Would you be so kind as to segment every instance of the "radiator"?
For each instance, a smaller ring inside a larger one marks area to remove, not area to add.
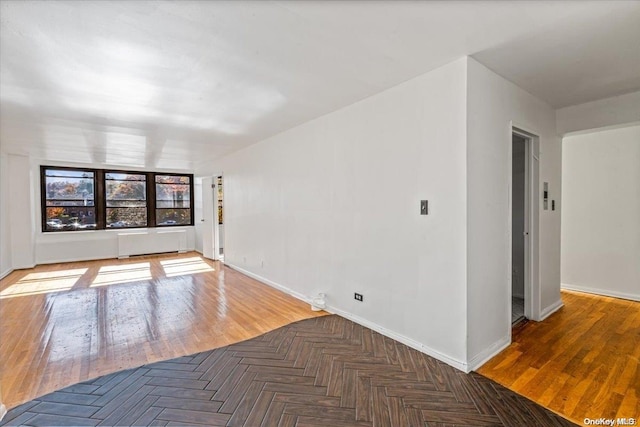
[[[186,252],[187,248],[187,241],[186,230],[166,230],[168,231],[120,233],[118,235],[118,258],[126,258],[133,255],[141,255],[172,252]]]

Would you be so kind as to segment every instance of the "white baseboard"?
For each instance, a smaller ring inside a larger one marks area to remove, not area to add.
[[[117,259],[117,254],[112,257],[97,256],[95,257],[84,257],[72,259],[58,259],[38,260],[37,265],[63,264],[66,263],[75,262],[92,261],[112,259]]]
[[[469,371],[476,370],[507,347],[511,344],[511,333],[503,337],[490,346],[485,349],[471,359],[470,359],[468,363]]]
[[[466,373],[470,372],[470,370],[467,363],[451,357],[412,339],[392,331],[358,316],[329,305],[325,310],[331,313],[337,314],[354,322],[402,343],[414,349],[437,359],[453,367]]]
[[[601,289],[594,288],[590,288],[574,285],[561,283],[561,289],[563,289],[587,293],[625,299],[635,301],[640,301],[640,295]]]
[[[451,357],[427,346],[412,339],[392,331],[358,316],[329,305],[324,310],[328,312],[339,315],[361,325],[402,343],[416,350],[424,353],[452,366],[466,373],[470,372],[468,364],[464,362]],[[244,269],[232,264],[224,264],[237,271],[263,283],[275,288],[307,303],[311,304],[311,299],[284,286]]]
[[[279,290],[292,296],[304,302],[311,304],[311,298],[307,297],[300,293],[294,291],[289,288],[256,274],[235,265],[231,264],[225,263],[225,266],[229,267],[243,274],[261,282]]]
[[[561,299],[559,299],[559,300],[542,310],[540,314],[540,319],[537,321],[542,321],[563,307],[563,303]]]
[[[0,422],[3,419],[7,412],[7,409],[5,405],[4,404],[0,404]]]
[[[76,258],[62,259],[57,259],[39,260],[36,265],[27,268],[32,268],[37,265],[60,264],[73,262],[94,261],[114,259],[128,259],[132,257],[160,255],[174,253],[182,254],[196,250],[187,248],[186,250],[176,252],[156,253],[149,254],[143,255],[132,255],[118,256],[118,254],[114,254],[111,256],[104,255],[98,256],[93,256]]]

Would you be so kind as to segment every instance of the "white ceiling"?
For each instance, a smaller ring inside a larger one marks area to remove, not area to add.
[[[435,2],[365,1],[342,2],[282,1],[229,2],[213,1],[138,2],[134,1],[71,1],[31,2],[3,1],[0,5],[0,141],[3,151],[28,154],[53,161],[70,161],[138,168],[194,169],[198,162],[208,161],[369,96],[465,55],[471,55],[497,72],[557,108],[640,89],[640,1]]]

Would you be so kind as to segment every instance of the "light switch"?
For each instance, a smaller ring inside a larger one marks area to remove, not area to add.
[[[420,215],[428,215],[428,200],[421,200],[420,207]]]
[[[544,210],[548,210],[549,191],[549,187],[548,182],[544,182],[543,187],[543,208]]]

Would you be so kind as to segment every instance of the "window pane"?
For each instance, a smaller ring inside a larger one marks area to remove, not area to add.
[[[146,183],[146,175],[142,174],[136,174],[118,173],[114,173],[110,172],[105,174],[105,179],[110,180],[117,180],[140,181],[145,181]]]
[[[142,182],[122,181],[106,181],[107,206],[112,206],[112,202],[123,201],[139,202],[140,201],[145,205],[146,197],[146,184]]]
[[[45,198],[45,222],[44,231],[64,231],[96,229],[94,172],[78,170],[54,169],[46,169],[44,174]]]
[[[76,178],[86,178],[89,174],[93,179],[93,172],[89,171],[78,170],[56,169],[47,169],[44,174],[48,177]]]
[[[46,207],[46,231],[88,230],[95,229],[96,227],[95,207]]]
[[[139,227],[143,227],[147,225],[146,192],[146,175],[108,172],[105,176],[106,206],[106,226],[112,228]]]
[[[94,206],[94,201],[92,200],[79,200],[75,199],[77,200],[47,200],[46,202],[46,206]]]
[[[107,227],[112,228],[143,227],[147,226],[147,212],[146,205],[142,207],[112,208],[106,208],[106,219]]]
[[[156,225],[161,226],[184,225],[191,225],[191,180],[189,176],[166,175],[155,175],[156,205]]]
[[[79,200],[93,203],[94,197],[94,177],[92,172],[76,172],[74,173],[83,175],[79,177],[57,176],[46,175],[46,200]],[[71,173],[74,171],[65,171],[47,170],[47,173],[60,172]]]
[[[191,209],[156,209],[156,223],[158,226],[179,225],[191,225]]]
[[[107,201],[107,206],[110,207],[145,207],[146,205],[146,201],[144,200],[136,201],[138,200],[110,200],[112,201]]]
[[[156,208],[190,208],[190,184],[178,184],[156,183]]]
[[[175,184],[182,184],[189,185],[190,183],[190,177],[188,176],[184,176],[162,175],[156,175],[156,180],[155,178],[156,183]]]

